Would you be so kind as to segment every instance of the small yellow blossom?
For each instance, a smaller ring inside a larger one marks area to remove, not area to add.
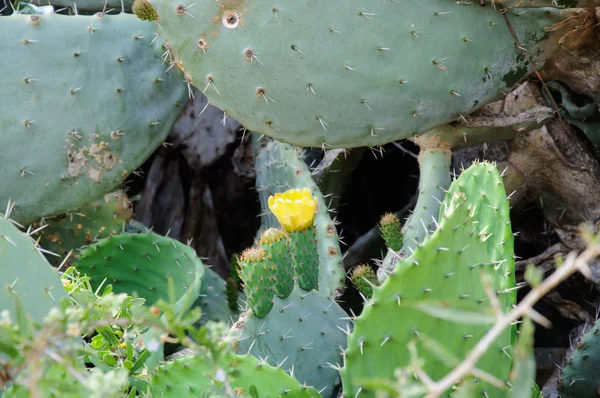
[[[292,189],[282,193],[277,193],[273,196],[268,197],[268,205],[270,210],[276,217],[286,232],[299,232],[312,227],[314,220],[316,208],[316,200],[307,188],[300,189]]]

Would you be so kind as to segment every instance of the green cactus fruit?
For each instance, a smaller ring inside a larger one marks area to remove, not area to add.
[[[362,264],[353,268],[350,278],[357,290],[363,294],[367,298],[371,298],[375,287],[379,286],[379,282],[377,278],[376,274],[370,266]]]
[[[318,290],[319,264],[317,237],[315,229],[311,227],[299,232],[289,232],[289,245],[291,256],[293,260],[295,276],[299,287],[306,291],[310,291],[314,289]]]
[[[0,107],[3,111],[0,117],[0,156],[3,165],[0,203],[6,203],[10,198],[17,203],[12,217],[23,225],[35,222],[41,217],[50,217],[74,211],[105,193],[112,191],[133,171],[140,166],[165,139],[187,99],[186,85],[176,73],[165,73],[168,66],[163,64],[160,55],[163,51],[155,41],[155,29],[152,23],[141,21],[131,14],[83,16],[54,15],[14,15],[2,17],[0,23],[0,39],[3,55],[0,59],[0,70],[4,71],[0,99]]]
[[[334,298],[338,296],[344,291],[345,274],[342,264],[339,237],[335,223],[329,213],[327,204],[317,185],[313,180],[309,168],[299,155],[297,148],[277,141],[264,138],[257,140],[258,135],[254,134],[255,164],[257,177],[256,188],[259,193],[263,215],[263,228],[280,227],[277,218],[269,211],[268,198],[272,195],[292,189],[308,188],[316,200],[316,211],[313,224],[317,241],[319,266],[318,275],[318,283],[319,291],[327,296]]]
[[[59,301],[68,296],[56,271],[50,265],[39,251],[36,242],[28,235],[19,231],[7,217],[0,215],[0,259],[2,286],[0,297],[0,310],[9,310],[12,319],[16,319],[15,301],[14,296],[19,296],[25,313],[34,320],[41,322],[51,309],[59,305]]]
[[[153,7],[151,2],[148,0],[134,0],[132,7],[132,11],[139,19],[147,21],[154,21],[157,19],[157,15],[156,11]]]
[[[393,271],[397,265],[399,259],[411,255],[423,241],[436,227],[438,215],[445,190],[450,186],[451,178],[450,169],[452,153],[449,145],[438,136],[423,135],[414,139],[420,148],[418,159],[420,173],[418,198],[415,208],[402,229],[403,242],[400,255],[394,252],[388,252],[378,272],[379,279],[382,283],[389,273]]]
[[[341,350],[345,349],[347,336],[350,332],[351,324],[349,316],[336,302],[317,291],[307,292],[295,287],[291,295],[284,299],[275,296],[275,307],[266,317],[261,319],[248,312],[242,314],[232,330],[239,341],[235,346],[236,352],[240,354],[251,354],[258,358],[264,358],[271,365],[278,366],[294,375],[301,383],[314,387],[326,396],[330,396],[340,381],[338,372],[335,367],[340,365],[343,361]]]
[[[564,398],[590,398],[597,397],[600,390],[600,354],[598,350],[600,347],[600,320],[597,320],[591,330],[586,333],[577,340],[574,348],[565,366],[563,366],[559,387],[560,396]]]
[[[495,166],[489,163],[476,163],[463,172],[451,185],[440,209],[439,226],[416,250],[414,254],[401,261],[395,270],[375,292],[359,318],[355,321],[354,330],[349,337],[342,376],[345,396],[375,397],[374,391],[362,387],[361,380],[386,379],[394,380],[394,370],[409,366],[410,357],[407,344],[414,341],[425,372],[434,380],[439,380],[454,368],[453,363],[446,360],[450,356],[461,362],[487,331],[495,319],[493,308],[483,287],[482,278],[486,277],[492,290],[498,294],[498,303],[502,311],[508,312],[516,302],[514,267],[514,240],[511,230],[509,207],[501,177]],[[493,343],[488,351],[477,363],[477,368],[505,381],[509,381],[512,360],[510,356],[514,330],[506,329]],[[506,392],[480,379],[476,386],[477,396],[506,397]],[[440,355],[444,350],[448,355]]]
[[[500,97],[500,91],[509,88],[531,70],[500,12],[491,7],[482,7],[475,1],[422,0],[417,2],[347,0],[341,10],[338,2],[302,1],[275,5],[272,0],[255,0],[199,1],[192,6],[177,0],[155,0],[160,33],[172,46],[170,61],[182,70],[191,83],[203,91],[213,105],[221,108],[251,131],[267,135],[298,146],[339,148],[381,145],[422,133],[457,119]],[[533,61],[540,65],[559,48],[560,32],[544,30],[564,20],[559,9],[531,9],[527,13],[509,11],[507,16],[522,44]]]
[[[205,273],[199,298],[196,303],[202,308],[202,316],[200,322],[203,325],[210,321],[216,321],[231,324],[237,320],[241,311],[239,301],[243,302],[245,298],[244,294],[238,291],[237,283],[235,286],[235,297],[229,297],[234,295],[229,290],[234,288],[230,286],[231,276],[225,282],[213,269],[206,267]]]
[[[288,297],[291,293],[294,287],[294,277],[295,269],[293,263],[293,258],[290,249],[290,243],[289,235],[281,229],[274,228],[270,228],[261,233],[258,243],[259,247],[265,251],[265,262],[275,269],[275,294],[282,298]]]
[[[386,246],[395,251],[399,251],[402,246],[402,227],[399,219],[396,214],[392,213],[386,213],[381,217],[379,225],[380,231],[383,238],[386,244]]]
[[[251,356],[243,356],[227,353],[219,357],[218,363],[211,363],[207,355],[185,356],[163,364],[151,377],[150,391],[153,397],[173,398],[222,397],[240,396],[244,397],[303,398],[317,398],[321,396],[314,389],[303,386],[296,380],[282,370],[272,366]]]
[[[86,246],[99,239],[123,232],[125,225],[132,219],[132,205],[124,191],[121,190],[106,194],[75,211],[58,217],[47,218],[42,221],[48,226],[38,232],[35,236],[41,237],[40,244],[44,249],[61,256],[47,256],[49,262],[55,266],[59,265],[70,251]],[[73,253],[67,261],[71,262],[77,254]],[[33,227],[38,227],[42,223],[34,223]]]
[[[240,276],[244,285],[244,290],[248,300],[248,304],[256,316],[262,318],[266,316],[273,307],[273,298],[275,294],[275,269],[272,263],[267,262],[265,251],[261,248],[252,247],[245,250],[242,254],[240,260]]]
[[[176,240],[153,233],[143,234],[123,233],[100,240],[81,251],[74,265],[81,274],[87,274],[94,289],[101,285],[112,284],[114,293],[124,293],[138,296],[145,299],[148,306],[155,304],[160,299],[169,302],[169,277],[173,280],[175,288],[175,296],[183,313],[189,309],[200,294],[201,285],[205,272],[205,266],[192,248]]]

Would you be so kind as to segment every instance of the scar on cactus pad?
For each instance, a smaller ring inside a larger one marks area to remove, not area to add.
[[[292,189],[270,196],[268,200],[268,206],[284,229],[289,235],[289,248],[295,269],[296,279],[299,287],[308,291],[317,289],[319,261],[316,232],[313,226],[317,204],[317,202],[308,188]]]

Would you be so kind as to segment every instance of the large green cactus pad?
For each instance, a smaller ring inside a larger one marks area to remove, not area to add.
[[[295,188],[308,188],[317,201],[317,208],[314,223],[317,239],[319,266],[318,290],[329,297],[340,295],[344,288],[345,274],[341,264],[341,252],[337,230],[329,212],[326,200],[321,193],[317,185],[312,178],[310,170],[306,164],[300,157],[297,149],[291,145],[265,138],[254,141],[255,149],[256,188],[259,193],[263,215],[263,228],[270,227],[279,227],[278,221],[268,208],[268,196]]]
[[[176,298],[188,297],[188,309],[199,296],[201,288],[201,282],[205,272],[205,267],[193,248],[173,239],[152,233],[144,234],[134,234],[124,233],[103,239],[83,250],[74,265],[83,274],[87,274],[94,289],[103,284],[112,284],[114,292],[132,295],[136,294],[145,299],[147,305],[152,305],[160,299],[169,300],[168,280],[169,276],[174,282]]]
[[[12,318],[16,320],[15,303],[15,295],[20,296],[23,309],[33,319],[41,322],[51,309],[58,305],[58,301],[67,296],[58,274],[38,251],[32,238],[17,229],[8,218],[0,216],[0,310],[8,310],[11,314]]]
[[[154,2],[158,14],[159,33],[172,45],[171,59],[184,73],[185,79],[203,91],[213,105],[218,106],[248,129],[300,146],[354,147],[379,145],[420,133],[454,120],[497,98],[500,90],[506,89],[528,73],[529,63],[514,45],[515,41],[502,15],[491,7],[481,7],[478,1],[426,0],[408,2],[402,1],[348,0],[343,2],[311,0],[280,2],[269,0],[204,0],[188,3],[177,0],[158,0]],[[509,11],[508,16],[521,42],[535,62],[542,63],[558,46],[558,37],[543,30],[562,20],[561,11],[554,9],[531,9],[524,13]]]
[[[600,321],[596,321],[592,329],[575,342],[575,347],[566,364],[562,369],[562,373],[560,383],[560,393],[563,398],[592,398],[597,397],[600,389]]]
[[[509,205],[500,176],[495,166],[488,163],[479,163],[470,167],[452,184],[440,209],[439,228],[409,257],[399,263],[396,269],[374,293],[371,303],[364,308],[349,339],[345,365],[342,374],[345,395],[352,396],[361,391],[360,397],[373,397],[375,392],[363,389],[357,379],[393,378],[396,368],[408,366],[410,357],[406,344],[414,338],[417,342],[418,354],[424,361],[424,369],[432,379],[438,380],[453,369],[452,363],[447,362],[434,350],[426,348],[421,339],[435,340],[458,360],[462,360],[489,328],[490,324],[442,318],[460,311],[474,311],[478,322],[490,317],[493,323],[493,312],[482,283],[482,274],[488,274],[492,289],[498,293],[502,311],[508,311],[516,301],[513,251],[514,244],[509,215]],[[513,331],[506,329],[477,364],[477,368],[492,374],[501,380],[508,380],[512,362],[510,357]],[[480,380],[476,387],[478,396],[486,392],[488,397],[505,397],[506,393]]]
[[[264,318],[258,318],[250,312],[243,314],[234,326],[233,330],[239,340],[237,352],[241,354],[249,353],[259,358],[265,358],[267,362],[275,366],[280,365],[284,370],[293,371],[294,376],[301,382],[316,388],[326,396],[330,396],[340,381],[338,373],[331,365],[341,365],[342,361],[341,351],[346,347],[347,334],[351,329],[349,317],[343,309],[334,301],[316,291],[307,292],[296,286],[288,298],[282,299],[275,296],[273,310]]]
[[[314,389],[302,386],[299,382],[282,370],[271,366],[249,355],[243,356],[227,354],[221,356],[218,364],[211,363],[209,355],[183,357],[166,363],[159,368],[152,377],[150,388],[152,396],[166,398],[229,397],[224,386],[224,381],[228,384],[234,394],[242,397],[303,398],[316,398],[321,396]],[[253,394],[254,389],[257,395]]]
[[[0,149],[2,185],[0,205],[11,199],[17,203],[12,217],[22,223],[32,222],[43,216],[52,216],[72,211],[113,189],[134,170],[162,143],[179,113],[179,106],[186,101],[186,86],[176,74],[166,72],[160,56],[163,51],[151,42],[155,37],[155,28],[151,23],[138,20],[134,15],[74,16],[50,15],[14,15],[0,18],[0,41],[2,45],[0,68],[3,72],[0,94]]]

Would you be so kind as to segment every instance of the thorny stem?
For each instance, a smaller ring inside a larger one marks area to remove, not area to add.
[[[533,288],[527,296],[512,311],[507,314],[501,314],[498,316],[495,324],[487,333],[475,346],[466,358],[451,372],[438,382],[426,385],[428,392],[425,398],[434,398],[438,397],[453,386],[462,379],[472,373],[478,361],[486,352],[499,335],[515,321],[530,312],[534,304],[560,283],[579,270],[584,274],[589,275],[590,271],[588,267],[588,262],[600,254],[600,245],[596,242],[590,243],[590,247],[578,256],[573,252],[568,255],[563,265],[559,268],[539,285]]]

